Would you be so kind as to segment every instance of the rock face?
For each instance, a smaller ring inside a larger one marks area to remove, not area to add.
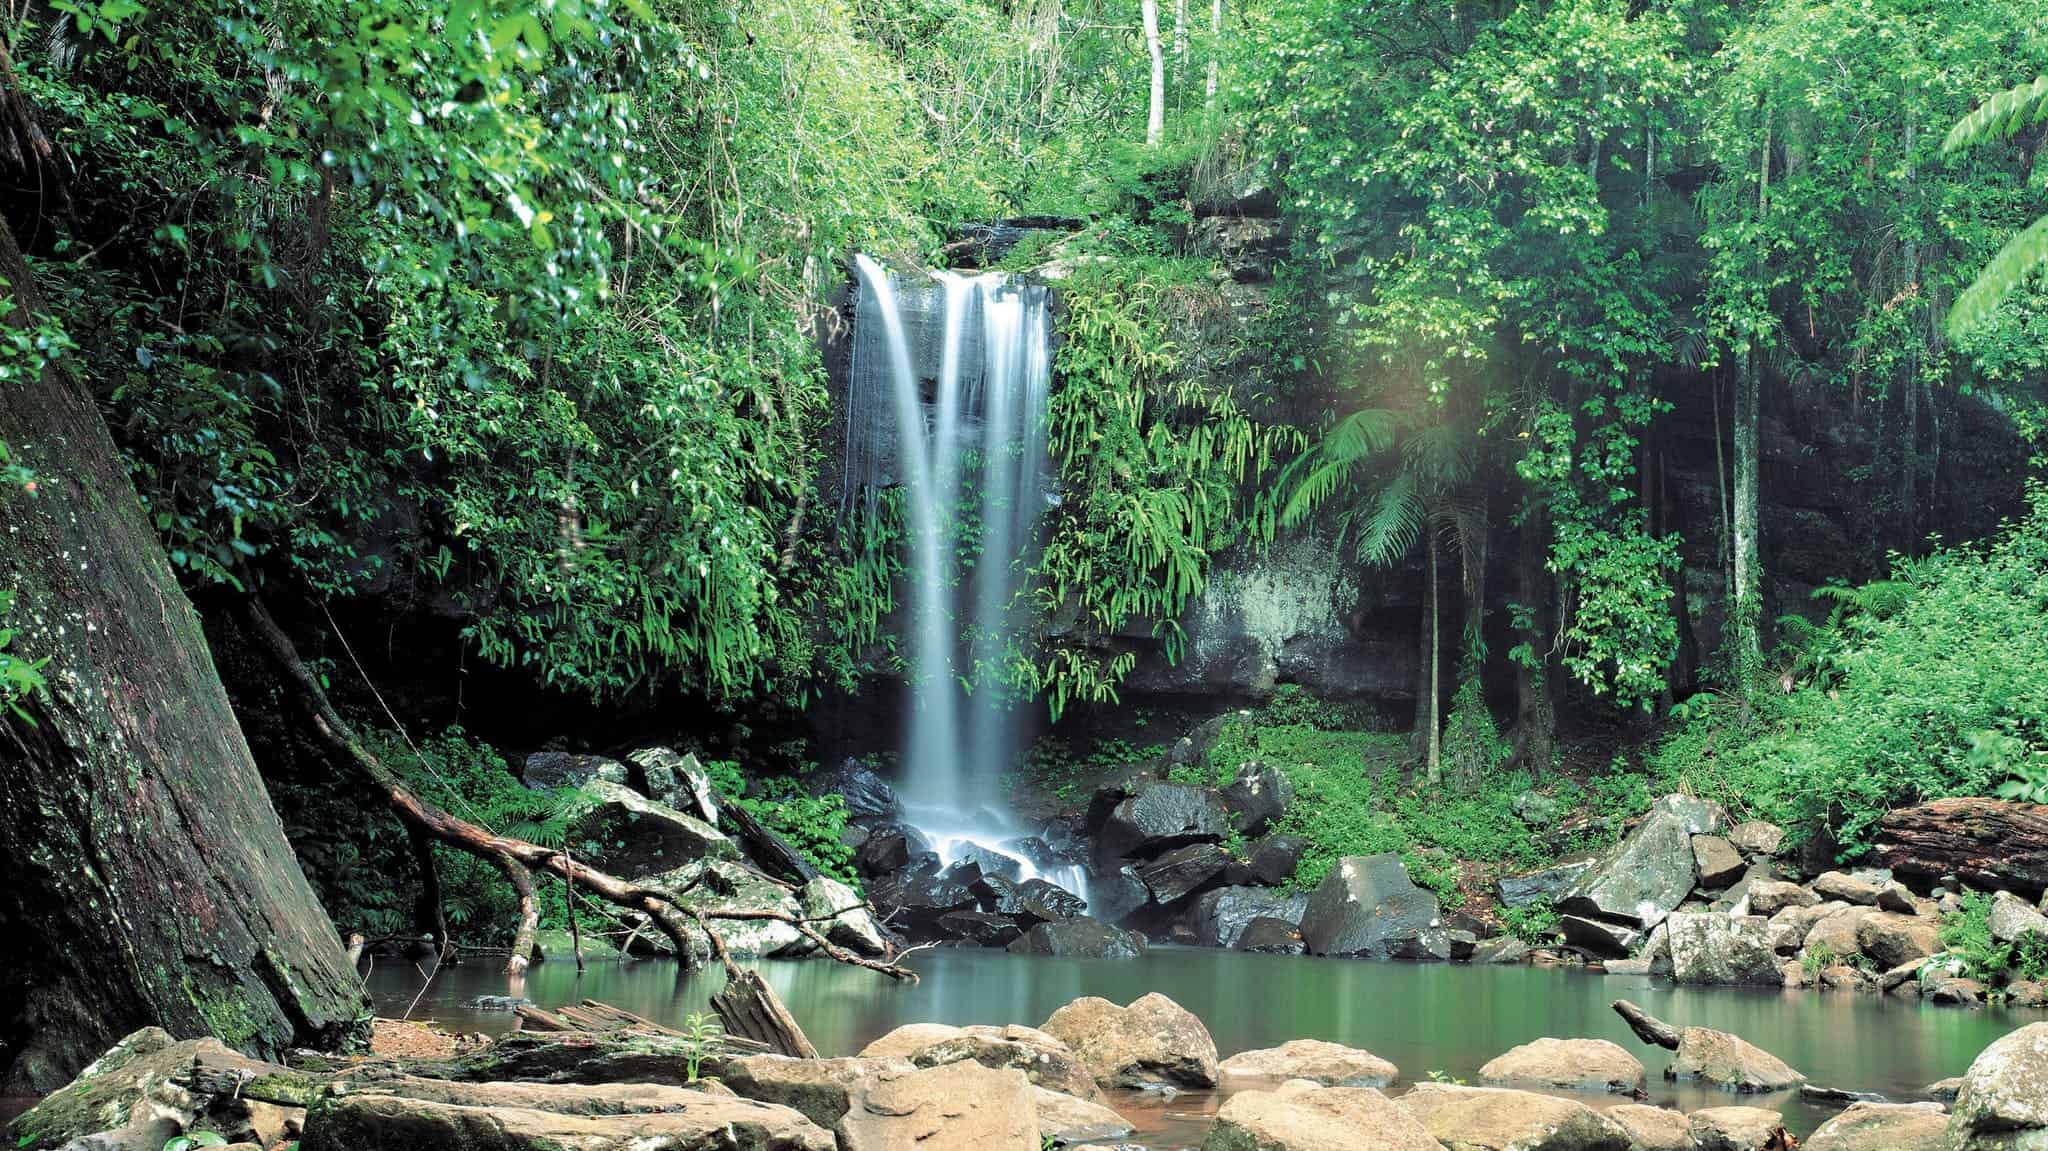
[[[1039,923],[1008,945],[1007,950],[1014,954],[1079,958],[1130,959],[1143,955],[1146,949],[1145,939],[1140,934],[1084,917],[1053,923]]]
[[[1171,850],[1152,861],[1135,867],[1135,873],[1150,893],[1153,901],[1161,905],[1171,904],[1188,897],[1218,881],[1231,860],[1216,843],[1201,843]]]
[[[1607,1040],[1542,1038],[1512,1049],[1481,1067],[1479,1077],[1484,1084],[1493,1086],[1532,1087],[1627,1094],[1644,1088],[1648,1079],[1642,1062],[1620,1046]]]
[[[1806,1078],[1772,1055],[1734,1035],[1705,1028],[1689,1027],[1681,1030],[1679,1047],[1666,1075],[1668,1079],[1699,1082],[1724,1089],[1744,1093],[1758,1093],[1793,1088],[1804,1082]]]
[[[645,797],[619,783],[597,777],[584,785],[582,790],[593,806],[575,820],[569,832],[570,842],[596,845],[587,862],[624,879],[635,879],[673,870],[697,860],[737,860],[741,853],[728,837],[703,821]]]
[[[1392,1085],[1400,1073],[1395,1065],[1366,1051],[1318,1040],[1294,1040],[1275,1048],[1251,1050],[1234,1055],[1220,1064],[1220,1073],[1226,1077],[1257,1078],[1282,1081],[1305,1080],[1328,1086],[1385,1088]]]
[[[1219,1109],[1216,1123],[1202,1145],[1202,1151],[1442,1151],[1443,1147],[1409,1111],[1372,1088],[1312,1088],[1305,1084],[1288,1084],[1278,1091],[1244,1091],[1231,1096]]]
[[[1185,1087],[1214,1087],[1218,1076],[1218,1058],[1213,1040],[1199,1019],[1164,995],[1152,992],[1124,1008],[1100,997],[1081,997],[1056,1011],[1040,1030],[1070,1047],[1100,1086],[1139,1088],[1161,1084]]]
[[[1771,945],[1768,920],[1757,916],[1738,916],[1716,913],[1674,913],[1668,919],[1670,952],[1674,978],[1681,983],[1732,985],[1746,984],[1775,985],[1782,981],[1778,959]]]
[[[635,1151],[657,1146],[673,1151],[836,1151],[833,1136],[790,1109],[707,1092],[670,1089],[678,1097],[670,1110],[614,1115],[575,1115],[528,1108],[463,1106],[368,1092],[332,1098],[310,1112],[300,1146],[306,1151],[359,1151],[364,1148],[416,1148],[425,1151],[463,1151],[474,1147],[497,1151]]]
[[[846,885],[828,877],[820,877],[805,885],[798,893],[798,901],[805,919],[824,920],[829,917],[829,922],[815,922],[811,925],[832,942],[864,955],[881,955],[888,948],[864,902]]]
[[[838,1125],[838,1151],[917,1151],[924,1148],[971,1148],[982,1151],[1041,1151],[1042,1143],[1034,1091],[1021,1071],[989,1069],[971,1061],[908,1072],[886,1072],[864,1086]]]
[[[1946,1110],[1936,1103],[1897,1104],[1858,1102],[1831,1118],[1813,1133],[1802,1146],[1804,1151],[1943,1151],[1949,1120]]]
[[[1163,782],[1146,782],[1133,794],[1116,805],[1096,838],[1098,858],[1106,860],[1122,858],[1149,858],[1189,844],[1220,841],[1231,832],[1229,815],[1219,797],[1211,790]]]
[[[1522,908],[1541,899],[1559,900],[1587,873],[1600,864],[1598,855],[1585,855],[1561,861],[1544,870],[1499,880],[1496,886],[1499,903],[1506,908]]]
[[[1288,895],[1264,888],[1235,886],[1215,889],[1202,894],[1197,900],[1190,921],[1198,940],[1206,946],[1232,948],[1237,946],[1247,927],[1254,919],[1265,918],[1279,920],[1291,925],[1298,925],[1308,908],[1308,896],[1303,894]]]
[[[1312,893],[1302,924],[1302,933],[1312,954],[1407,959],[1449,959],[1451,947],[1435,896],[1412,882],[1398,854],[1342,858]]]
[[[1722,829],[1723,819],[1719,805],[1675,795],[1658,800],[1642,823],[1592,869],[1580,877],[1558,902],[1560,911],[1630,923],[1645,929],[1656,925],[1681,904],[1694,887],[1696,865],[1690,841],[1693,835],[1714,834]]]
[[[1279,821],[1293,800],[1295,791],[1292,781],[1278,768],[1252,760],[1240,766],[1232,783],[1222,790],[1222,799],[1226,808],[1238,822],[1239,830],[1248,838],[1262,835]]]
[[[2035,1023],[2011,1032],[1988,1046],[1975,1060],[1964,1077],[1954,1104],[1946,1151],[2031,1151],[2048,1145],[2048,1023]]]
[[[1578,1101],[1510,1089],[1422,1083],[1397,1100],[1449,1151],[1629,1151],[1631,1139],[1625,1130]]]

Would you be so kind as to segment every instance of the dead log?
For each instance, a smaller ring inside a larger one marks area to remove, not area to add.
[[[1990,799],[1965,797],[1944,799],[1893,811],[1880,820],[1875,861],[1905,879],[1933,885],[1951,877],[1975,888],[2013,890],[2034,899],[2048,889],[2048,806]]]
[[[1611,1005],[1640,1039],[1647,1043],[1673,1050],[1678,1049],[1681,1033],[1680,1029],[1655,1018],[1638,1006],[1628,1000],[1617,1000]]]
[[[568,1020],[557,1014],[527,1003],[515,1005],[514,1013],[520,1019],[520,1030],[548,1033],[560,1033],[580,1030]]]
[[[757,1041],[765,1044],[770,1052],[798,1058],[818,1058],[818,1053],[791,1014],[761,976],[750,970],[728,970],[727,982],[711,999],[711,1005],[723,1024],[727,1036]]]
[[[722,806],[722,814],[738,833],[750,856],[783,878],[798,884],[804,884],[820,877],[821,873],[803,854],[741,807],[728,801]]]

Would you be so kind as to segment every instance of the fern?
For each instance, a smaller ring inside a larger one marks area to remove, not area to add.
[[[2048,264],[2048,216],[2043,216],[2005,244],[1956,301],[1947,320],[1951,337],[1958,337],[1986,320],[2001,301],[2038,269]],[[2048,122],[2048,75],[1995,94],[1957,123],[1943,142],[1944,153],[1951,153],[1989,140],[2009,138],[2030,125]]]

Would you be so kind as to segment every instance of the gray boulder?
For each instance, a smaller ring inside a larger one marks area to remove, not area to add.
[[[1435,895],[1413,884],[1399,855],[1344,856],[1315,889],[1302,923],[1302,934],[1312,954],[1385,958],[1448,960],[1452,948]]]
[[[1558,925],[1565,943],[1599,957],[1612,958],[1628,957],[1642,933],[1633,928],[1574,915],[1561,916]]]
[[[864,955],[879,955],[887,952],[887,946],[865,902],[845,884],[828,877],[819,877],[801,888],[797,896],[804,918],[815,921],[810,925],[833,943]]]
[[[1774,823],[1753,820],[1740,823],[1728,832],[1729,841],[1739,850],[1748,856],[1775,857],[1785,844],[1786,834],[1783,828]]]
[[[1270,886],[1281,885],[1293,877],[1309,845],[1303,837],[1286,834],[1274,834],[1266,837],[1254,845],[1248,864],[1251,875],[1260,883]]]
[[[2005,943],[2016,943],[2026,935],[2033,934],[2048,936],[2048,918],[2026,901],[2010,892],[2000,891],[1993,895],[1989,911],[1989,927],[1994,940]]]
[[[1141,783],[1135,793],[1115,805],[1097,837],[1098,858],[1105,860],[1153,857],[1189,844],[1220,841],[1232,832],[1229,814],[1214,790],[1154,781]]]
[[[1657,801],[1641,824],[1620,844],[1601,858],[1600,864],[1579,878],[1558,902],[1559,910],[1584,916],[1629,922],[1646,929],[1661,921],[1684,901],[1695,885],[1696,865],[1691,845],[1691,836],[1718,833],[1725,823],[1719,805],[1674,794]]]
[[[1675,1058],[1664,1074],[1667,1079],[1684,1082],[1697,1082],[1738,1093],[1764,1093],[1794,1088],[1805,1082],[1805,1077],[1778,1058],[1733,1034],[1706,1028],[1688,1027],[1681,1030]]]
[[[790,922],[774,919],[724,917],[721,912],[759,913],[772,912],[795,919],[805,915],[797,896],[744,866],[723,859],[689,864],[677,869],[639,879],[641,886],[676,895],[688,891],[691,905],[704,912],[734,959],[805,955],[815,947]],[[709,938],[691,921],[684,925],[697,961],[708,961],[714,953]]]
[[[984,947],[1006,947],[1021,937],[1025,929],[1014,919],[1003,915],[971,910],[947,912],[935,921],[934,930],[940,937]]]
[[[1161,1085],[1200,1088],[1214,1087],[1218,1081],[1218,1057],[1213,1038],[1198,1018],[1165,995],[1154,992],[1123,1006],[1098,997],[1080,997],[1054,1012],[1039,1030],[1066,1044],[1076,1054],[1098,1084],[1105,1088],[1142,1088]]]
[[[1161,905],[1173,904],[1218,882],[1232,860],[1216,843],[1200,843],[1170,850],[1152,861],[1134,866],[1136,876],[1144,883],[1154,902]]]
[[[1770,917],[1789,907],[1810,907],[1821,903],[1820,896],[1794,883],[1772,880],[1757,880],[1750,883],[1747,892],[1750,913]]]
[[[1309,898],[1306,894],[1285,895],[1268,888],[1233,886],[1207,891],[1197,898],[1189,921],[1197,938],[1205,947],[1236,948],[1247,927],[1254,919],[1265,918],[1280,920],[1292,927],[1299,924],[1307,909]]]
[[[1717,836],[1699,835],[1693,837],[1691,846],[1694,854],[1698,885],[1707,889],[1723,889],[1731,886],[1742,878],[1747,866],[1740,852],[1727,839]]]
[[[902,870],[921,858],[934,855],[932,843],[915,828],[903,823],[888,823],[873,826],[855,854],[854,865],[863,875],[871,877],[885,876]]]
[[[1267,917],[1257,917],[1248,922],[1235,945],[1236,950],[1266,954],[1301,955],[1306,954],[1306,945],[1296,924],[1286,920]]]
[[[1810,885],[1813,891],[1824,900],[1840,901],[1859,906],[1875,906],[1883,884],[1864,877],[1838,871],[1830,871],[1819,876]]]
[[[573,821],[568,833],[569,842],[590,845],[581,857],[591,865],[623,879],[637,879],[673,869],[698,860],[736,860],[741,856],[736,844],[710,824],[643,796],[620,783],[600,777],[581,785],[589,807]]]
[[[1768,920],[1758,916],[1740,916],[1718,913],[1674,913],[1668,918],[1669,946],[1674,978],[1681,983],[1729,985],[1753,984],[1781,985],[1780,960],[1772,948]]]
[[[848,818],[867,819],[884,819],[893,817],[898,809],[898,800],[892,786],[879,774],[858,760],[848,757],[832,768],[813,772],[804,779],[806,790],[815,796],[838,795],[843,799]]]
[[[1007,946],[1007,950],[1013,954],[1079,958],[1127,959],[1140,957],[1146,951],[1144,936],[1085,917],[1080,917],[1062,922],[1037,924]]]
[[[1840,1114],[1831,1118],[1813,1133],[1802,1146],[1804,1151],[1944,1151],[1949,1119],[1946,1109],[1937,1103],[1909,1103],[1855,1102]]]
[[[979,868],[972,864],[959,864],[941,871],[937,869],[937,856],[930,856],[920,865],[873,882],[868,889],[871,901],[884,919],[916,938],[929,938],[939,918],[953,912],[981,910],[980,896],[976,889],[982,879]]]
[[[1291,780],[1280,768],[1257,761],[1249,761],[1240,766],[1232,783],[1222,790],[1222,799],[1227,809],[1237,820],[1240,831],[1248,838],[1262,835],[1280,820],[1293,800],[1296,791]]]
[[[608,757],[557,752],[540,752],[528,755],[522,767],[521,778],[527,787],[550,791],[566,788],[579,788],[593,780],[601,779],[623,786],[628,783],[629,775],[625,765]]]
[[[1542,899],[1559,900],[1584,876],[1601,863],[1599,855],[1588,854],[1560,861],[1540,871],[1502,879],[1497,882],[1497,893],[1501,906],[1509,908],[1522,908]]]
[[[1952,1109],[1947,1151],[2033,1151],[2048,1146],[2048,1023],[2036,1023],[2017,1029],[1994,1042],[1978,1056],[1964,1076]]]

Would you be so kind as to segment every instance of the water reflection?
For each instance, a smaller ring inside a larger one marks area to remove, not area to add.
[[[1436,1073],[1472,1080],[1483,1063],[1512,1046],[1545,1036],[1607,1038],[1638,1054],[1651,1071],[1652,1103],[1689,1109],[1735,1102],[1732,1096],[1659,1080],[1665,1053],[1644,1047],[1608,1007],[1615,997],[1631,998],[1662,1019],[1739,1033],[1824,1085],[1911,1099],[1935,1079],[1961,1074],[1984,1045],[2041,1013],[1937,1007],[1859,993],[1683,988],[1641,977],[1610,977],[1566,970],[1324,960],[1199,950],[1159,949],[1136,961],[1066,960],[959,949],[917,953],[910,961],[924,978],[914,987],[829,962],[766,962],[759,967],[825,1055],[850,1054],[896,1025],[924,1021],[964,1024],[1041,1023],[1054,1009],[1083,994],[1124,1003],[1153,990],[1165,993],[1204,1019],[1224,1055],[1299,1038],[1319,1038],[1365,1048],[1398,1064],[1410,1082]],[[529,970],[520,993],[546,1008],[593,997],[667,1024],[708,1008],[708,997],[723,979],[714,973],[686,977],[665,963],[593,963],[583,975],[559,960]],[[371,983],[381,1013],[400,1015],[418,995],[413,1014],[465,1030],[500,1031],[512,1027],[512,1016],[465,1009],[478,994],[507,994],[507,977],[482,964],[437,973],[422,995],[422,974],[408,965],[373,971]],[[1140,1115],[1164,1141],[1193,1130],[1214,1101],[1186,1096]],[[1781,1096],[1739,1099],[1783,1110],[1794,1132],[1802,1135],[1830,1114]]]

